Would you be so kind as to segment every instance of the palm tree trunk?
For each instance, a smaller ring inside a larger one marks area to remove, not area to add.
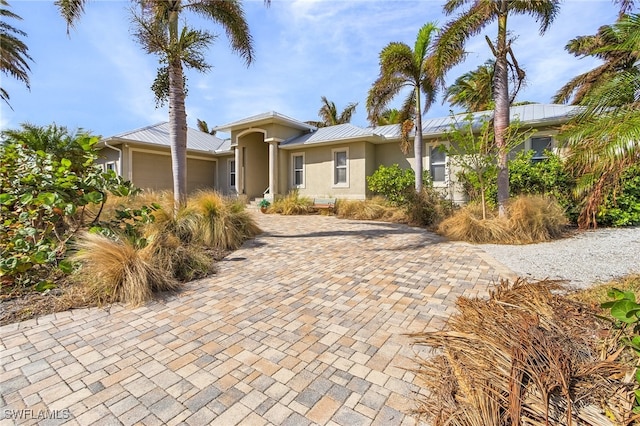
[[[187,187],[187,160],[186,156],[187,134],[187,129],[183,72],[182,63],[180,58],[169,58],[169,135],[171,150],[173,181],[174,201],[176,210],[180,207],[186,205]],[[178,11],[171,11],[169,21],[170,43],[174,44],[178,42]]]
[[[414,142],[415,166],[415,187],[416,193],[420,194],[422,191],[423,181],[422,183],[423,167],[423,149],[421,111],[420,86],[416,84],[415,92],[416,90],[416,117],[415,122],[416,126]]]
[[[497,165],[498,165],[497,190],[499,217],[506,217],[506,207],[509,197],[509,175],[507,158],[508,150],[506,135],[509,124],[509,104],[508,81],[507,56],[507,1],[503,0],[499,4],[500,12],[498,19],[498,33],[495,68],[494,75],[494,99],[495,103],[494,120],[495,143],[498,151]]]

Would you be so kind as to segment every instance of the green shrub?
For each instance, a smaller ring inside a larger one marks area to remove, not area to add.
[[[56,126],[40,127],[24,125],[23,130],[2,132],[4,143],[0,144],[0,210],[2,217],[0,224],[0,277],[9,291],[35,286],[36,290],[44,290],[53,286],[47,277],[58,268],[69,273],[71,269],[70,263],[64,261],[66,243],[86,222],[86,206],[103,204],[109,193],[126,194],[132,191],[131,186],[120,179],[112,171],[104,172],[95,163],[97,156],[94,147],[99,138],[85,133],[74,134]]]
[[[602,225],[613,226],[635,226],[640,225],[640,165],[634,165],[626,170],[621,177],[622,185],[618,192],[607,195],[597,218],[598,223]]]
[[[389,167],[382,165],[370,176],[366,178],[369,190],[376,194],[384,196],[390,203],[396,206],[406,204],[409,196],[415,187],[415,173],[413,169],[401,169],[397,163]],[[423,175],[423,186],[431,186],[431,179],[427,171]]]

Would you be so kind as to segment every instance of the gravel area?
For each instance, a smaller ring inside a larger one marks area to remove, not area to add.
[[[603,282],[632,273],[640,273],[640,227],[633,228],[608,228],[579,232],[568,238],[551,242],[517,246],[509,245],[482,244],[478,245],[487,253],[521,276],[534,279],[560,279],[569,281],[570,286],[586,287],[592,284]]]

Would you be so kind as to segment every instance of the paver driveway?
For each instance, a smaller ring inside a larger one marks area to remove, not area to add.
[[[221,424],[292,424],[387,425],[416,423],[410,415],[419,388],[412,372],[420,348],[412,347],[405,333],[440,327],[454,308],[454,300],[461,295],[484,295],[490,282],[510,273],[478,249],[466,244],[445,242],[430,232],[401,225],[341,220],[326,216],[288,217],[256,214],[264,233],[222,261],[216,276],[189,284],[184,292],[133,310],[117,306],[108,309],[87,309],[57,314],[0,328],[2,343],[1,394],[2,417],[34,417],[54,414],[58,419],[45,424]],[[36,424],[35,420],[4,420],[0,424]]]

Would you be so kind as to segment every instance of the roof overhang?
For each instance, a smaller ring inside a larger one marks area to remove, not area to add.
[[[270,124],[279,124],[300,130],[312,131],[316,129],[316,127],[272,111],[272,112],[262,114],[250,117],[234,122],[214,127],[214,130],[218,131],[229,132],[241,129],[248,129],[256,127],[259,127]]]

